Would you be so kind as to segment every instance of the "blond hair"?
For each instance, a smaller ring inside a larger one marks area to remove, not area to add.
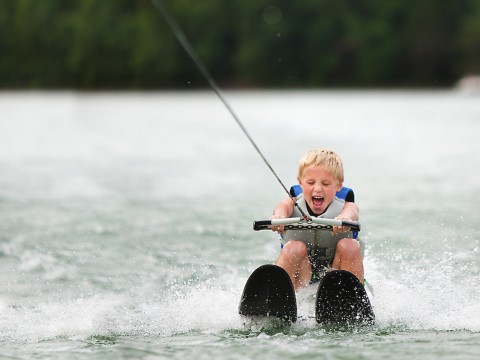
[[[321,148],[323,149],[310,150],[301,158],[298,169],[297,179],[300,183],[300,181],[303,177],[306,168],[313,166],[324,166],[327,170],[331,172],[334,178],[341,184],[344,182],[344,178],[343,163],[339,155],[333,151],[325,148]]]

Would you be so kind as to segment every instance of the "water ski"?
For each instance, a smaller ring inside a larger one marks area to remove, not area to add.
[[[323,278],[318,288],[315,308],[316,314],[316,321],[321,324],[328,325],[374,325],[375,316],[367,294],[363,286],[355,275],[347,271],[341,270],[335,270],[327,273]]]
[[[290,323],[297,321],[297,306],[294,288],[288,273],[282,268],[276,265],[263,265],[255,270],[250,276],[246,283],[241,299],[239,307],[239,313],[244,316],[250,317],[255,316],[262,316],[278,318]]]

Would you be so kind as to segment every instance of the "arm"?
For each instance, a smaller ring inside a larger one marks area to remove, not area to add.
[[[345,202],[345,203],[344,207],[342,211],[335,219],[341,220],[352,221],[358,221],[359,219],[359,209],[357,204],[353,202]],[[350,230],[350,228],[344,227],[334,227],[333,232],[334,234],[339,233],[345,232]]]
[[[293,213],[294,207],[294,203],[290,197],[283,199],[274,209],[271,219],[286,218],[290,217]],[[273,226],[271,227],[272,231],[276,231],[281,234],[284,232],[284,225],[281,225],[277,226]]]
[[[353,202],[345,202],[345,203],[344,207],[342,211],[336,218],[336,219],[353,221],[358,221],[359,219],[359,209],[357,204]]]

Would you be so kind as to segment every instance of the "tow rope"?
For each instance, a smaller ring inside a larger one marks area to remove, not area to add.
[[[284,190],[293,202],[295,207],[299,210],[304,220],[309,220],[309,218],[301,208],[300,208],[295,199],[290,193],[277,174],[246,129],[238,116],[223,95],[211,74],[194,49],[186,36],[180,27],[172,13],[168,9],[163,0],[151,0],[162,15],[179,42],[190,57],[194,62],[205,79],[232,116],[235,121],[254,148],[275,177]]]

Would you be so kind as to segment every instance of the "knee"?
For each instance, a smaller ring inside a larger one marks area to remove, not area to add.
[[[308,256],[307,246],[304,243],[299,241],[292,240],[286,243],[282,250],[283,255],[289,258],[294,258],[298,259],[300,258],[304,258]]]
[[[338,242],[337,247],[336,245],[336,250],[342,259],[354,259],[360,257],[361,257],[361,247],[359,243],[356,239],[348,238],[344,238]]]

